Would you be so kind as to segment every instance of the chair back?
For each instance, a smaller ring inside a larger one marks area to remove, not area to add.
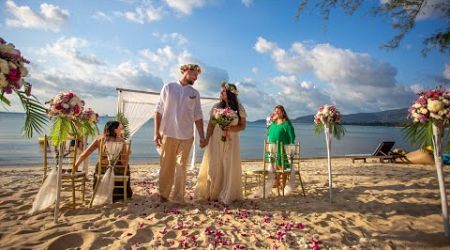
[[[300,143],[298,142],[294,144],[285,144],[284,147],[286,153],[285,158],[286,156],[289,161],[292,159],[291,165],[291,170],[294,170],[294,167],[297,167],[297,171],[299,171],[300,161]],[[285,162],[283,159],[282,161],[283,165]]]
[[[131,141],[126,141],[123,146],[116,164],[115,167],[120,168],[124,168],[124,173],[126,174],[128,170],[129,161],[129,157],[131,150]],[[107,157],[106,152],[105,140],[100,140],[100,141],[98,157],[97,172],[97,173],[100,177],[102,171],[102,167],[105,167],[109,165]]]
[[[395,143],[396,142],[390,141],[384,141],[380,143],[372,155],[375,156],[386,156],[389,154],[393,147]]]

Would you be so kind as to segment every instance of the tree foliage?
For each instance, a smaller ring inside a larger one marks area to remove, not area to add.
[[[424,46],[422,50],[423,55],[426,55],[430,50],[435,49],[442,53],[450,52],[450,1],[440,0],[385,0],[380,3],[377,0],[375,5],[371,7],[369,14],[376,16],[385,16],[390,17],[392,28],[399,32],[381,47],[389,49],[394,49],[398,47],[401,41],[408,32],[415,27],[416,21],[426,16],[431,16],[435,14],[439,14],[439,18],[443,19],[447,21],[447,27],[435,30],[432,34],[424,38],[423,42]],[[331,10],[339,7],[343,9],[347,15],[353,15],[357,10],[361,8],[362,4],[368,1],[358,0],[319,0],[315,1],[305,0],[301,0],[298,6],[297,13],[297,18],[303,13],[309,2],[313,3],[315,8],[319,8],[322,18],[328,22]]]

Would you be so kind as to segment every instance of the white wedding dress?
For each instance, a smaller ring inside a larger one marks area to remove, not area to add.
[[[221,140],[222,134],[222,129],[216,124],[208,145],[207,145],[200,168],[195,189],[195,198],[202,200],[218,200],[226,204],[239,200],[242,200],[243,196],[242,191],[242,180],[241,178],[242,172],[240,152],[240,148],[239,133],[233,132],[228,132],[227,139],[225,142]],[[246,118],[246,113],[242,105],[239,104],[240,114],[241,118]],[[237,124],[237,118],[233,123]],[[217,107],[216,103],[212,110]]]

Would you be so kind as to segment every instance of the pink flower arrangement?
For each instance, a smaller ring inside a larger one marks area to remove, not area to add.
[[[67,91],[65,92],[61,92],[53,98],[48,102],[50,105],[47,111],[49,118],[58,117],[67,118],[72,119],[79,118],[83,111],[85,102],[82,100],[75,94],[71,91]]]
[[[89,107],[86,111],[85,109],[81,115],[80,119],[84,121],[88,121],[94,124],[96,124],[98,123],[99,117],[98,113],[96,113],[90,108]]]
[[[23,76],[24,77],[28,75],[28,69],[23,65],[29,63],[28,60],[21,56],[21,52],[11,43],[7,43],[4,39],[0,37],[0,94],[6,93],[7,94],[11,94],[14,90],[18,90],[25,86],[25,93],[30,96],[31,85],[23,80]]]
[[[323,105],[325,106],[321,106],[314,117],[314,121],[316,125],[331,124],[340,124],[341,122],[341,115],[340,113],[335,106],[331,105]]]
[[[227,138],[227,131],[223,129],[230,125],[237,125],[238,121],[238,117],[236,111],[233,110],[229,107],[223,108],[225,109],[215,108],[213,110],[213,114],[212,118],[214,123],[219,125],[219,126],[222,130],[222,135],[221,140],[226,142]]]
[[[266,127],[268,128],[274,121],[273,119],[274,115],[275,114],[271,113],[270,114],[266,119]]]
[[[418,94],[419,96],[414,103],[409,109],[409,113],[408,117],[412,119],[416,123],[425,123],[431,120],[439,121],[447,124],[450,118],[450,91],[445,90],[443,87],[437,87],[436,89],[425,91]]]

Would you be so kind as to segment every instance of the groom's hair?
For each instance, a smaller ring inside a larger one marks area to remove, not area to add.
[[[115,134],[115,129],[117,129],[120,125],[120,123],[121,122],[113,120],[115,121],[109,121],[105,124],[104,131],[104,135],[107,136],[116,138],[117,136],[116,132]]]

